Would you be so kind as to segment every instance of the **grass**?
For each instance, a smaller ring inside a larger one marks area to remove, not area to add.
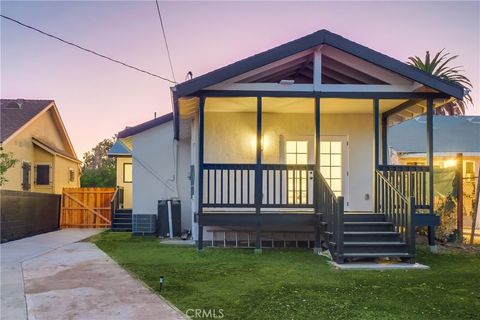
[[[157,238],[145,238],[135,237],[128,233],[105,232],[93,238],[93,242],[121,265],[159,293],[159,275],[165,276],[164,289],[161,294],[185,313],[187,309],[223,309],[224,319],[480,319],[480,255],[455,252],[435,254],[419,249],[418,260],[432,268],[428,271],[335,271],[328,266],[325,258],[317,256],[306,250],[264,250],[262,254],[253,254],[253,250],[229,249],[207,249],[199,255],[194,247],[175,247],[160,244]]]

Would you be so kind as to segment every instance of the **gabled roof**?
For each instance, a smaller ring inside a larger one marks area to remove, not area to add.
[[[173,120],[173,113],[170,113],[166,114],[156,118],[140,124],[133,127],[128,127],[124,130],[119,132],[118,134],[118,138],[125,138],[142,132],[157,126],[168,122]]]
[[[31,120],[54,102],[53,100],[35,100],[13,99],[0,99],[1,108],[1,112],[0,116],[1,120],[0,139],[2,143]]]
[[[434,116],[433,126],[434,140],[434,152],[439,153],[457,153],[480,152],[480,116]],[[415,119],[409,120],[389,128],[388,139],[388,145],[398,152],[411,153],[425,153],[427,149],[426,144],[426,121],[424,115]]]
[[[25,128],[29,127],[31,123],[34,123],[37,118],[41,117],[45,113],[50,112],[55,125],[59,131],[65,151],[61,151],[65,154],[55,151],[57,153],[78,161],[75,151],[54,100],[8,99],[0,99],[1,109],[1,143],[6,144]]]
[[[176,98],[191,95],[198,91],[218,83],[229,79],[298,53],[318,46],[324,44],[331,46],[398,74],[459,99],[463,99],[464,89],[460,86],[449,82],[410,66],[405,63],[378,52],[333,33],[326,30],[321,30],[311,34],[239,61],[177,85],[172,89]]]
[[[74,157],[72,157],[72,155],[65,151],[58,148],[46,141],[37,137],[32,137],[32,140],[34,144],[40,147],[49,153],[57,155],[62,156],[71,160],[78,163],[81,163],[81,161]]]
[[[112,147],[108,152],[108,156],[131,156],[131,151],[125,143],[120,138],[116,140]]]

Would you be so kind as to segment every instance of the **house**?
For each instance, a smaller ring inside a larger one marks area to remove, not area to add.
[[[173,106],[173,122],[143,131],[133,138],[133,215],[156,215],[156,202],[169,195],[167,184],[177,191],[172,193],[191,208],[187,223],[200,251],[204,245],[229,245],[251,247],[259,251],[264,247],[283,246],[302,246],[328,249],[337,263],[352,258],[396,257],[413,261],[415,256],[415,227],[428,225],[430,245],[434,246],[434,231],[439,219],[433,210],[433,110],[452,99],[463,99],[463,88],[416,69],[404,63],[325,30],[316,32],[171,87]],[[413,118],[426,113],[425,133],[427,165],[398,166],[388,163],[388,131],[390,126]],[[135,165],[137,142],[144,140],[142,164]],[[148,204],[142,198],[145,192],[153,195]],[[166,171],[157,177],[158,170],[150,170],[153,166]],[[136,191],[142,183],[144,189]]]
[[[191,196],[189,174],[190,176],[190,154],[191,144],[190,139],[174,139],[173,113],[169,113],[132,127],[128,127],[118,133],[116,142],[109,151],[109,155],[116,157],[117,169],[117,185],[124,187],[124,208],[131,208],[134,216],[150,215],[157,216],[158,208],[158,201],[170,199],[180,200],[181,206],[181,230],[192,230]],[[123,227],[122,223],[116,224],[114,220],[114,228],[118,230],[128,229]],[[125,171],[125,164],[129,164],[133,167],[131,172]],[[131,183],[126,183],[126,173],[131,179]],[[144,232],[134,228],[133,232],[138,233]],[[125,214],[126,210],[120,213]]]
[[[8,181],[1,187],[7,190],[28,191],[57,194],[61,194],[64,187],[80,187],[80,164],[59,113],[57,106],[53,100],[1,99],[1,145],[5,152],[11,152],[18,161],[15,166],[7,171],[5,176]]]
[[[129,137],[125,138],[117,138],[113,146],[108,152],[108,156],[115,158],[116,176],[116,186],[121,187],[123,190],[124,199],[123,197],[123,208],[132,208],[132,181],[133,177],[132,172],[132,139]]]
[[[463,163],[463,177],[476,176],[480,167],[480,116],[434,116],[433,123],[433,133],[435,138],[435,142],[433,147],[434,157],[434,166],[443,168],[457,165],[457,155],[462,153]],[[425,117],[422,116],[399,124],[392,127],[389,134],[389,148],[394,151],[398,159],[398,164],[415,165],[424,165],[427,163],[426,154],[426,139],[418,138],[424,136]]]
[[[435,168],[443,168],[453,170],[462,170],[463,181],[462,185],[463,197],[462,205],[457,218],[459,228],[465,227],[467,229],[471,228],[474,208],[474,201],[480,167],[480,116],[434,116],[433,123],[433,132],[435,139],[433,150],[433,163]],[[409,120],[392,127],[389,133],[389,148],[394,156],[396,163],[402,165],[423,165],[427,164],[426,153],[426,139],[418,138],[424,136],[425,117],[421,116],[414,119]],[[480,219],[477,219],[477,225],[480,229]]]

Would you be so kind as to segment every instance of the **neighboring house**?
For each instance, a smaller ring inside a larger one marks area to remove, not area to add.
[[[480,116],[434,116],[433,123],[433,132],[435,140],[433,147],[433,163],[435,168],[458,168],[458,162],[461,158],[463,173],[463,220],[465,228],[471,226],[471,217],[473,216],[475,193],[477,186],[480,167]],[[425,117],[421,116],[394,126],[390,129],[388,141],[390,149],[394,159],[398,164],[407,165],[427,165],[425,129],[426,122]],[[480,218],[477,222],[480,227]]]
[[[1,99],[1,144],[4,151],[11,152],[18,161],[15,166],[9,169],[6,173],[7,182],[1,188],[8,190],[28,191],[61,194],[64,187],[80,187],[80,164],[54,101],[48,100]]]
[[[435,142],[433,146],[434,156],[434,165],[442,168],[456,166],[457,164],[457,155],[462,153],[463,161],[463,173],[464,177],[472,177],[477,175],[480,167],[480,116],[434,116],[433,123],[433,131]],[[427,165],[425,128],[426,124],[425,117],[422,116],[399,124],[392,127],[389,133],[389,148],[394,151],[398,159],[398,164],[415,165]]]
[[[191,192],[189,179],[190,169],[190,139],[181,139],[177,142],[173,137],[173,114],[169,113],[133,127],[129,127],[118,133],[116,142],[110,151],[108,155],[117,156],[117,182],[124,178],[124,171],[118,164],[121,162],[133,164],[132,181],[132,210],[134,215],[143,214],[154,215],[158,212],[158,200],[176,199],[181,201],[181,212],[182,230],[192,230]],[[125,141],[129,141],[130,157],[121,156],[127,151],[119,147],[120,142],[123,146]],[[118,183],[119,186],[124,186],[126,195],[128,191],[124,184]],[[125,203],[125,208],[129,207]]]
[[[413,260],[415,256],[415,226],[428,226],[430,244],[434,246],[434,226],[439,223],[431,202],[433,197],[433,139],[432,122],[433,110],[453,98],[463,99],[463,88],[416,69],[404,63],[325,30],[312,34],[242,60],[172,87],[173,121],[156,126],[144,124],[137,127],[149,129],[138,131],[127,129],[119,137],[133,136],[133,215],[157,215],[157,200],[180,198],[184,212],[183,226],[192,230],[193,238],[201,250],[205,244],[247,246],[259,250],[263,247],[296,245],[320,248],[322,241],[337,262],[343,262],[346,258],[395,257]],[[426,166],[396,166],[388,164],[388,127],[426,113],[427,123],[425,132],[428,142]],[[136,166],[136,155],[142,156]],[[415,180],[408,181],[413,173]]]
[[[126,208],[132,208],[132,181],[133,177],[132,172],[132,142],[131,138],[117,138],[114,144],[108,153],[108,156],[115,158],[116,172],[116,186],[122,187],[124,192],[123,207]]]

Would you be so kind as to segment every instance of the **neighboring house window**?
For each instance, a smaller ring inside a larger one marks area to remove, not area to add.
[[[307,203],[307,172],[304,170],[288,170],[288,203],[292,204],[297,203]],[[308,164],[308,141],[286,141],[285,156],[286,164],[301,164],[305,165]]]
[[[29,191],[31,187],[30,177],[31,167],[30,163],[28,162],[23,162],[22,169],[22,190],[25,191]]]
[[[465,161],[464,164],[464,168],[465,172],[464,173],[464,177],[468,180],[466,181],[473,182],[475,179],[475,173],[476,175],[475,167],[475,163],[472,161]]]
[[[131,183],[132,181],[132,163],[124,163],[123,166],[123,182],[126,183]]]
[[[37,164],[36,167],[35,177],[35,181],[36,185],[50,185],[51,181],[51,166],[48,164]]]
[[[70,182],[74,182],[75,180],[75,170],[71,168],[69,168],[69,180]]]

